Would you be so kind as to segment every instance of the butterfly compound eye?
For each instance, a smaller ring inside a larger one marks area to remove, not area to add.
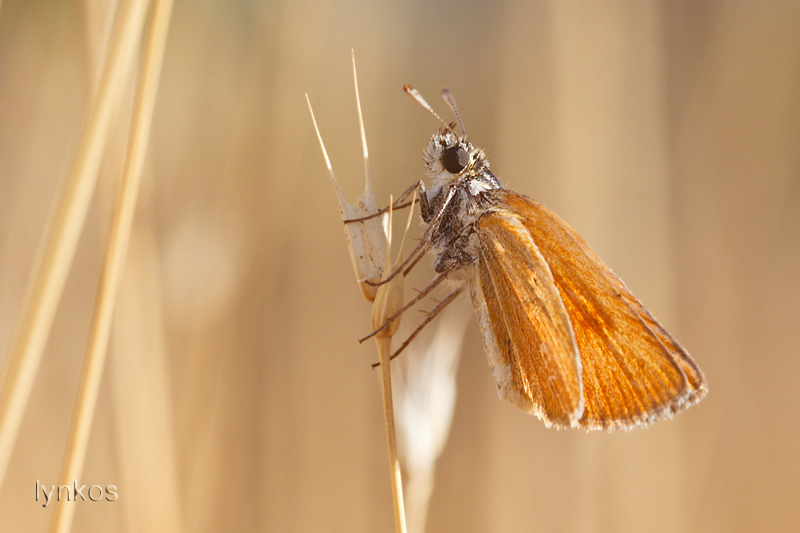
[[[466,167],[469,162],[469,155],[464,149],[459,146],[453,146],[453,147],[446,149],[442,155],[441,160],[443,166],[445,170],[452,174],[456,174],[462,171]]]

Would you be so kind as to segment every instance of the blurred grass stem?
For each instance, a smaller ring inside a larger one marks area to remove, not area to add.
[[[115,209],[97,297],[87,351],[83,364],[61,471],[60,485],[69,485],[72,481],[80,478],[85,458],[106,357],[115,301],[120,278],[122,273],[130,236],[157,91],[172,4],[172,0],[155,0],[152,6],[138,84],[125,166]],[[51,524],[51,532],[69,532],[75,510],[75,505],[57,505]]]
[[[126,0],[119,6],[111,36],[111,41],[95,96],[90,102],[85,121],[56,208],[50,220],[44,246],[39,255],[35,266],[32,287],[25,300],[21,323],[3,374],[3,382],[0,392],[0,486],[2,486],[21,422],[77,245],[95,185],[111,119],[121,99],[123,83],[137,49],[147,5],[144,0]]]

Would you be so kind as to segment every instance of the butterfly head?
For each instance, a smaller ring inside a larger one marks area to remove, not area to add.
[[[499,182],[491,172],[483,150],[468,143],[465,129],[453,97],[448,88],[442,91],[443,97],[456,116],[462,135],[455,133],[456,123],[446,123],[432,108],[416,89],[406,84],[403,89],[420,105],[434,116],[445,127],[435,132],[424,153],[424,157],[428,173],[434,183],[434,187],[448,186],[458,183],[466,184],[473,195],[489,189],[501,188]]]
[[[451,127],[437,131],[433,136],[424,152],[424,158],[428,174],[437,185],[445,185],[453,183],[470,176],[478,175],[485,169],[489,169],[483,150],[475,147],[463,136],[458,136]]]

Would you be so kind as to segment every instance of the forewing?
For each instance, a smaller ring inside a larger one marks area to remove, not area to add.
[[[704,377],[687,352],[664,329],[575,231],[553,213],[533,200],[513,192],[499,192],[501,201],[513,212],[518,214],[549,267],[564,306],[570,318],[581,359],[585,409],[579,425],[591,429],[610,429],[645,425],[662,417],[669,416],[702,398],[707,390]]]
[[[477,271],[472,288],[472,297],[481,322],[484,341],[497,384],[499,396],[538,416],[549,426],[566,427],[576,426],[583,410],[580,375],[581,365],[568,314],[560,298],[549,269],[521,220],[512,214],[500,211],[483,215],[477,226],[478,250]]]

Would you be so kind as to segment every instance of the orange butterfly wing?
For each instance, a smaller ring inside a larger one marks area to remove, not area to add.
[[[580,360],[584,406],[579,425],[588,429],[629,428],[636,425],[643,426],[660,418],[671,415],[700,400],[708,390],[702,373],[686,351],[664,329],[575,231],[548,209],[527,197],[508,191],[498,191],[498,197],[507,209],[480,218],[478,232],[482,246],[494,237],[493,228],[499,219],[507,220],[516,219],[529,235],[521,240],[535,243],[532,247],[548,266],[549,278],[538,273],[526,277],[544,284],[551,279],[569,318]],[[516,301],[521,301],[542,290],[526,279],[512,263],[524,252],[519,250],[514,253],[480,256],[478,271],[494,269],[503,271],[513,282],[516,275],[515,290],[525,294]],[[542,364],[542,354],[535,346],[526,352],[517,368],[523,374]],[[498,298],[496,302],[507,313],[535,315],[541,311]],[[524,325],[506,327],[505,333],[514,347],[529,333]],[[495,338],[504,339],[502,328],[493,329]],[[488,278],[480,273],[479,280],[481,287],[486,286]],[[539,327],[537,320],[530,320],[528,330]],[[499,266],[480,265],[485,262],[499,261]]]
[[[613,429],[644,425],[683,409],[703,398],[708,390],[703,375],[688,353],[664,329],[573,229],[549,210],[530,199],[507,190],[496,193],[506,208],[483,214],[477,225],[478,253],[472,296],[482,327],[485,345],[501,397],[559,427],[580,426],[589,429]]]
[[[581,392],[581,364],[568,314],[561,300],[548,266],[519,217],[501,211],[489,213],[481,217],[478,232],[478,258],[475,277],[471,287],[472,300],[481,323],[485,346],[497,385],[500,397],[541,418],[547,426],[576,427],[583,412],[583,396]]]

